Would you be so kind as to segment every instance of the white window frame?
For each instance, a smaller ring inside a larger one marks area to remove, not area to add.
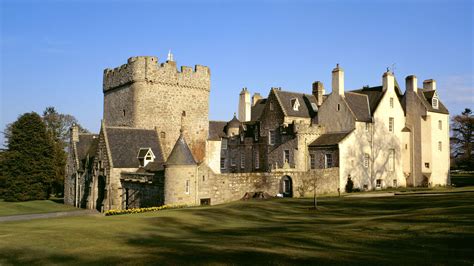
[[[333,166],[333,158],[331,153],[326,153],[325,156],[325,168],[332,168]]]
[[[439,107],[439,100],[435,95],[432,99],[432,106],[434,109],[438,109]]]
[[[292,107],[293,110],[295,111],[299,111],[300,104],[297,98],[292,98],[290,101],[290,103]]]
[[[255,169],[259,169],[260,165],[260,161],[259,152],[258,148],[256,149],[255,150]]]
[[[269,130],[269,144],[271,145],[275,145],[276,141],[276,130]]]
[[[389,117],[389,132],[392,132],[393,134],[394,130],[394,117]]]
[[[363,162],[363,166],[366,168],[370,167],[369,166],[370,157],[368,153],[364,153]]]
[[[310,153],[310,169],[316,169],[316,154],[314,153]]]
[[[376,182],[376,188],[382,188],[382,179],[377,179]]]

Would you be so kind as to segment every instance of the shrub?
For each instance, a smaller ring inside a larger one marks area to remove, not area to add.
[[[179,205],[164,205],[157,207],[134,208],[130,209],[118,210],[111,210],[104,212],[105,216],[119,215],[124,214],[130,214],[147,212],[158,211],[166,209],[170,209],[181,208],[187,207],[187,205],[183,204]]]
[[[345,192],[347,193],[351,193],[353,191],[353,187],[354,185],[352,179],[351,181],[351,177],[348,177],[347,182],[345,188]]]

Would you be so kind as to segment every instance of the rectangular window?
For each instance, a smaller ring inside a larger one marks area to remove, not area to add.
[[[368,168],[369,166],[369,154],[365,153],[364,156],[363,164],[365,168]]]
[[[283,160],[284,158],[284,164],[285,162],[289,163],[290,159],[290,151],[288,150],[284,150],[284,156]]]
[[[381,188],[382,186],[382,180],[381,179],[377,179],[376,182],[376,188]]]
[[[185,193],[188,194],[189,194],[190,190],[190,186],[189,188],[190,184],[190,182],[191,181],[187,180],[185,182]]]
[[[226,159],[225,158],[221,158],[220,163],[220,168],[222,169],[226,169]]]
[[[425,168],[430,168],[430,163],[426,162],[425,163]]]
[[[389,132],[394,132],[394,119],[395,118],[391,117],[389,119]]]
[[[390,107],[393,108],[394,106],[394,100],[392,96],[390,99]]]
[[[232,156],[231,159],[231,166],[236,166],[235,157],[236,156]]]
[[[440,140],[438,143],[438,150],[441,151],[442,151],[442,143]]]
[[[433,108],[438,109],[439,103],[438,98],[433,98],[432,100],[432,104]]]
[[[394,172],[395,166],[395,151],[394,149],[390,149],[389,151],[388,162],[388,170],[392,172],[393,170]]]
[[[226,150],[228,147],[228,140],[224,138],[222,138],[221,145],[221,149]]]
[[[269,144],[271,145],[275,145],[276,141],[276,131],[274,130],[270,130],[269,133]]]
[[[329,154],[325,154],[325,168],[331,168],[333,164],[332,154],[327,153]]]
[[[312,153],[310,155],[310,168],[312,169],[316,169],[316,155]]]
[[[369,123],[365,123],[365,131],[369,131]]]
[[[442,130],[442,122],[440,119],[438,122],[438,126],[439,130]]]
[[[259,151],[257,148],[255,151],[255,169],[259,169]]]
[[[396,187],[394,188],[398,187],[397,179],[393,179],[393,187]]]
[[[240,166],[242,169],[245,168],[245,153],[243,150],[241,153],[240,164]]]

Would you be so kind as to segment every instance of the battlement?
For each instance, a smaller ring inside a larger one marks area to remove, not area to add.
[[[105,69],[103,77],[103,91],[105,92],[113,89],[119,87],[136,82],[144,81],[159,84],[201,89],[209,91],[210,87],[210,70],[207,66],[195,65],[194,70],[192,67],[184,66],[181,67],[179,72],[176,66],[176,62],[172,61],[167,61],[163,63],[159,64],[157,57],[151,56],[137,56],[128,58],[127,63],[119,67],[112,69]]]

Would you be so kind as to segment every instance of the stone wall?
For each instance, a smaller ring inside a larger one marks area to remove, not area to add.
[[[160,206],[164,204],[164,172],[162,171],[155,174],[149,173],[142,174],[136,173],[122,173],[121,181],[123,194],[122,209],[138,208]]]

